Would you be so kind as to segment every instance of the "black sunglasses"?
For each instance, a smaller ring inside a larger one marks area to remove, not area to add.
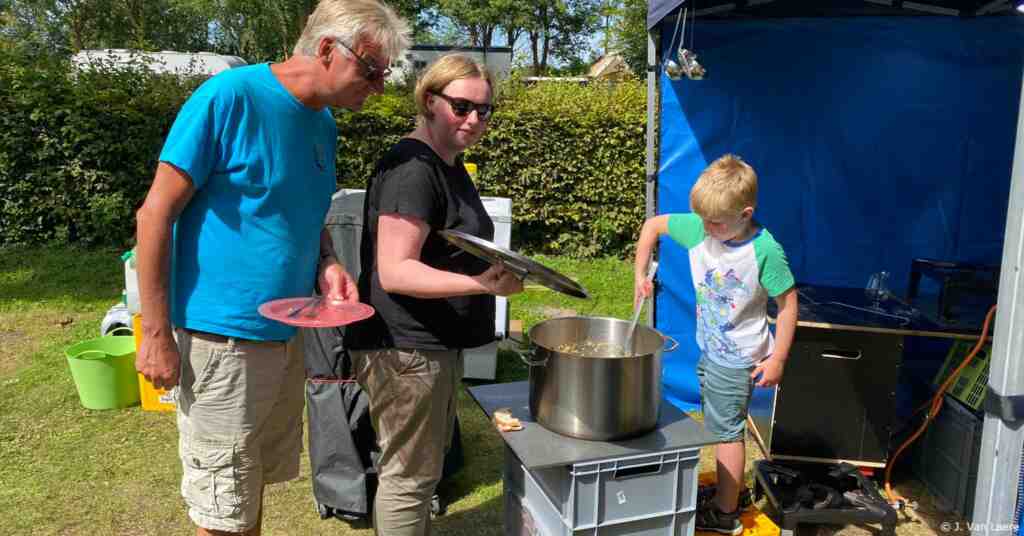
[[[451,107],[454,114],[458,117],[466,117],[474,110],[476,111],[479,119],[483,121],[489,120],[494,110],[494,106],[490,104],[486,104],[476,103],[466,99],[451,97],[442,93],[431,92],[432,94],[445,100]]]
[[[374,64],[358,54],[350,47],[339,41],[335,43],[342,47],[352,54],[362,67],[364,79],[369,82],[374,83],[390,76],[392,70],[388,68],[382,70]]]

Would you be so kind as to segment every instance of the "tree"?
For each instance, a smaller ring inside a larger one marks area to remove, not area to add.
[[[250,61],[264,61],[284,58],[291,54],[293,47],[304,27],[307,17],[316,8],[317,0],[277,0],[273,2],[262,0],[189,0],[198,3],[202,3],[214,22],[216,36],[215,40],[218,51],[238,55]],[[436,10],[437,0],[389,0],[388,4],[413,27],[413,40],[418,41],[429,41],[433,28],[436,24],[438,15]]]
[[[600,55],[607,55],[612,48],[610,27],[613,22],[618,17],[622,0],[602,0],[598,8],[598,14],[601,34]]]
[[[12,32],[15,22],[15,18],[9,2],[5,0],[0,0],[0,51],[13,49],[17,41]]]
[[[617,0],[610,16],[612,22],[608,28],[611,47],[621,53],[623,57],[634,73],[641,73],[646,72],[648,35],[646,24],[647,6],[646,0]]]
[[[0,0],[0,33],[13,41],[30,43],[65,54],[92,48],[127,48],[151,50],[210,51],[240,56],[251,63],[282,59],[290,55],[308,16],[316,6],[316,0],[146,0]],[[389,4],[414,24],[417,32],[428,33],[436,17],[435,0],[391,0]]]
[[[438,23],[438,12],[437,8],[438,0],[386,0],[386,3],[413,25],[413,37],[415,42],[430,42]]]
[[[521,0],[492,0],[497,4],[503,14],[501,25],[505,32],[507,46],[515,50],[517,44],[519,40],[526,32],[526,28],[529,23],[530,7],[529,3]]]
[[[440,13],[452,21],[464,34],[469,45],[487,48],[492,47],[496,31],[504,20],[504,15],[502,2],[491,0],[438,0],[439,9]]]
[[[206,18],[183,0],[7,0],[8,22],[4,26],[4,33],[25,42],[64,54],[92,48],[136,48],[146,50],[176,49],[189,50],[204,50],[208,47]]]
[[[145,50],[161,50],[174,49],[188,51],[203,51],[209,49],[207,18],[189,3],[173,0],[89,0],[95,4],[106,4],[106,6],[81,6],[74,14],[90,20],[95,33],[84,37],[83,43],[90,43],[85,48],[133,48]],[[97,9],[110,8],[106,13]]]
[[[70,30],[65,21],[67,6],[56,0],[11,0],[6,2],[4,34],[13,41],[29,48],[37,48],[66,54],[69,50],[69,38]]]
[[[239,56],[251,63],[280,60],[290,55],[295,44],[304,27],[306,19],[316,6],[316,0],[279,0],[272,2],[256,0],[194,0],[209,16],[214,29],[213,42],[216,51]]]
[[[530,43],[534,74],[541,75],[547,71],[548,61],[550,57],[571,62],[573,59],[581,57],[588,49],[587,42],[590,34],[597,28],[600,3],[596,0],[521,0],[527,9],[526,14],[525,27]]]

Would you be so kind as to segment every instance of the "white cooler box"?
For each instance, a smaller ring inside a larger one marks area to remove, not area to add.
[[[359,189],[341,189],[335,194],[325,223],[333,239],[335,250],[341,261],[353,277],[358,277],[360,262],[360,241],[363,223],[363,203],[366,191]],[[492,380],[496,378],[498,341],[507,337],[509,320],[508,314],[509,308],[507,297],[496,297],[495,332],[495,341],[487,345],[465,350],[464,378]],[[510,248],[511,240],[512,204],[510,198],[482,197],[483,203],[494,224],[495,230],[494,243],[505,248]]]

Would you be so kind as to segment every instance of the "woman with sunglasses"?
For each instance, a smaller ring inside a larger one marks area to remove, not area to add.
[[[462,152],[483,136],[493,110],[493,79],[485,67],[466,55],[448,55],[436,61],[421,77],[415,89],[418,118],[417,127],[384,155],[367,184],[361,250],[360,297],[378,310],[372,319],[348,326],[345,339],[360,385],[369,394],[371,419],[381,447],[378,488],[373,509],[374,525],[378,534],[407,536],[430,534],[430,500],[441,476],[444,456],[451,441],[456,412],[455,395],[463,370],[462,350],[494,341],[495,295],[507,296],[522,291],[522,283],[512,273],[488,265],[449,244],[437,231],[454,229],[493,241],[494,227],[463,164]]]

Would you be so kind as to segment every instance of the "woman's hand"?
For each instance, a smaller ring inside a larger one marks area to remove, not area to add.
[[[359,302],[359,296],[357,284],[336,258],[329,256],[322,261],[319,268],[318,281],[322,295],[328,300],[334,301]]]
[[[512,272],[505,270],[501,265],[492,265],[484,272],[479,275],[474,277],[479,283],[487,289],[488,293],[500,296],[507,296],[521,292],[523,289],[523,282]]]
[[[439,269],[429,266],[421,261],[422,248],[431,229],[424,221],[410,216],[390,213],[378,215],[377,258],[378,277],[382,289],[386,292],[428,299],[487,294],[506,296],[522,291],[522,282],[512,273],[499,266],[492,266],[479,275],[473,276]]]

